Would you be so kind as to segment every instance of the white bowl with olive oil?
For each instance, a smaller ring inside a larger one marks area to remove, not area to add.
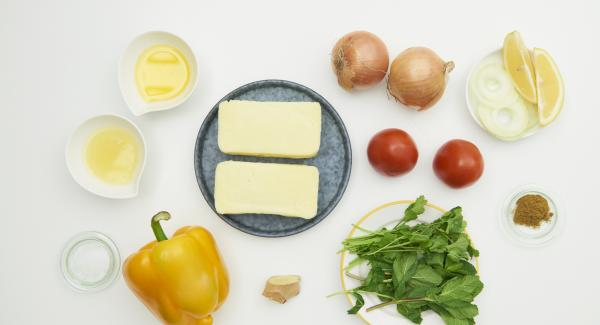
[[[146,113],[166,110],[174,108],[186,101],[192,95],[197,83],[197,65],[194,53],[185,41],[170,32],[154,31],[145,33],[135,38],[126,49],[120,61],[118,75],[121,92],[125,101],[134,115],[138,116]]]
[[[75,181],[88,191],[103,197],[120,199],[131,198],[137,196],[138,190],[146,159],[145,141],[141,132],[131,121],[118,115],[108,114],[93,117],[82,123],[75,131],[69,140],[66,147],[66,164]]]

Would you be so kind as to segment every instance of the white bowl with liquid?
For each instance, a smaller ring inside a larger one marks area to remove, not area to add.
[[[181,38],[173,34],[162,31],[152,31],[140,35],[133,39],[121,57],[118,70],[118,77],[120,90],[125,101],[132,113],[137,116],[152,112],[162,111],[174,108],[184,103],[191,95],[196,88],[198,76],[197,71],[197,64],[195,56],[189,45]],[[154,101],[146,101],[141,94],[136,81],[136,68],[137,62],[141,55],[148,49],[156,45],[161,45],[173,47],[180,51],[187,62],[188,66],[189,79],[186,86],[181,93],[174,97],[166,100]]]
[[[93,117],[83,122],[75,131],[70,138],[67,143],[65,156],[68,169],[75,181],[85,189],[94,194],[107,198],[122,199],[131,198],[137,196],[139,189],[140,180],[144,169],[146,158],[145,140],[139,128],[132,122],[126,118],[118,115],[110,114],[106,114]],[[94,174],[86,160],[86,149],[91,138],[98,130],[110,127],[126,129],[137,141],[138,147],[138,162],[130,181],[120,184],[115,184],[103,180]]]

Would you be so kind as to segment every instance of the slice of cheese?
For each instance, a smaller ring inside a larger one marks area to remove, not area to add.
[[[246,214],[250,213],[265,214],[273,214],[291,217],[299,217],[307,219],[315,217],[317,213],[319,174],[317,167],[304,165],[226,161],[218,164],[216,168],[215,185],[215,204],[217,212],[223,214]]]
[[[218,134],[218,144],[221,151],[228,154],[273,157],[296,158],[308,158],[316,156],[320,146],[321,122],[321,105],[316,102],[265,102],[232,100],[219,103]]]

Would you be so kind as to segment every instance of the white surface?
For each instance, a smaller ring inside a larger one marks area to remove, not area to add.
[[[142,178],[146,160],[146,145],[143,135],[137,126],[130,120],[121,116],[112,114],[102,114],[90,118],[79,125],[73,133],[69,137],[65,151],[65,158],[68,169],[74,180],[87,190],[93,193],[107,198],[124,199],[131,198],[137,196],[139,189],[139,184]],[[107,127],[113,127],[116,126],[129,130],[139,144],[139,166],[137,167],[135,177],[129,183],[116,185],[105,182],[101,180],[92,173],[86,163],[84,153],[89,140],[98,130]]]
[[[337,251],[352,222],[379,203],[426,194],[431,201],[448,208],[461,203],[467,216],[471,233],[483,255],[480,261],[485,288],[477,301],[481,311],[477,324],[600,324],[597,299],[599,255],[596,241],[600,220],[592,205],[597,202],[600,158],[597,142],[600,138],[598,97],[600,2],[592,1],[427,1],[241,1],[237,4],[227,1],[49,1],[3,0],[0,4],[0,90],[2,97],[0,128],[2,208],[0,246],[0,324],[157,324],[153,317],[132,295],[120,277],[115,285],[98,294],[84,295],[71,291],[59,274],[59,253],[65,241],[82,230],[99,230],[113,237],[125,258],[152,238],[148,218],[158,210],[170,210],[174,219],[164,224],[168,234],[187,224],[202,224],[214,233],[231,272],[231,296],[215,317],[215,324],[361,324],[359,320],[345,314],[348,304],[344,297],[324,298],[340,288]],[[265,78],[280,78],[299,82],[319,92],[335,106],[346,123],[354,150],[352,178],[338,209],[313,229],[290,238],[264,239],[240,233],[215,216],[204,201],[195,180],[192,155],[197,131],[210,108],[229,91],[245,83]],[[148,159],[139,197],[128,200],[108,200],[86,192],[70,178],[64,162],[64,144],[75,127],[87,117],[107,112],[132,117],[120,94],[117,79],[118,59],[132,38],[148,30],[168,30],[184,38],[196,53],[199,66],[199,85],[190,100],[176,110],[132,118],[146,136]],[[466,76],[472,64],[501,44],[505,34],[519,28],[528,44],[548,49],[562,70],[567,88],[566,108],[554,124],[522,142],[504,143],[488,135],[469,117],[464,98]],[[371,90],[350,94],[338,87],[329,64],[329,53],[337,38],[355,29],[366,29],[382,37],[393,56],[409,46],[426,45],[456,63],[445,95],[433,109],[419,113],[404,109],[386,96],[384,83]],[[541,184],[561,197],[561,206],[570,219],[562,236],[546,248],[528,250],[514,245],[504,237],[496,217],[503,201],[513,188],[526,183]],[[431,170],[432,157],[443,142],[458,137],[475,141],[487,160],[484,175],[474,187],[453,191],[438,181]],[[384,127],[398,127],[410,132],[417,143],[421,154],[416,169],[401,178],[386,178],[373,172],[364,154],[370,136]],[[282,307],[259,296],[265,280],[273,274],[299,274],[303,277],[301,294]]]

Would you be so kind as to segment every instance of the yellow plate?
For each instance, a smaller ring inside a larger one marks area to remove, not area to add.
[[[403,215],[405,210],[414,200],[401,200],[387,203],[377,207],[369,212],[358,221],[355,225],[365,229],[375,230],[385,226],[395,225],[399,220],[399,216]],[[376,325],[400,325],[404,324],[408,325],[413,323],[396,312],[395,306],[389,306],[381,308],[371,312],[366,312],[366,307],[378,304],[380,302],[375,295],[367,295],[363,295],[365,302],[365,307],[360,310],[357,315],[367,324]],[[354,257],[347,252],[341,253],[340,270],[340,274],[343,291],[360,286],[360,281],[349,277],[345,274],[344,269]],[[428,203],[424,212],[419,218],[420,221],[431,222],[442,216],[446,211],[438,206]],[[422,325],[444,324],[440,317],[432,311],[423,312],[423,321]],[[365,262],[363,264],[354,268],[353,272],[360,276],[366,277],[369,269]],[[347,237],[351,238],[357,235],[362,235],[360,231],[354,226]],[[346,295],[350,304],[354,305],[356,299],[351,295]],[[476,267],[479,272],[478,258],[473,259]]]

